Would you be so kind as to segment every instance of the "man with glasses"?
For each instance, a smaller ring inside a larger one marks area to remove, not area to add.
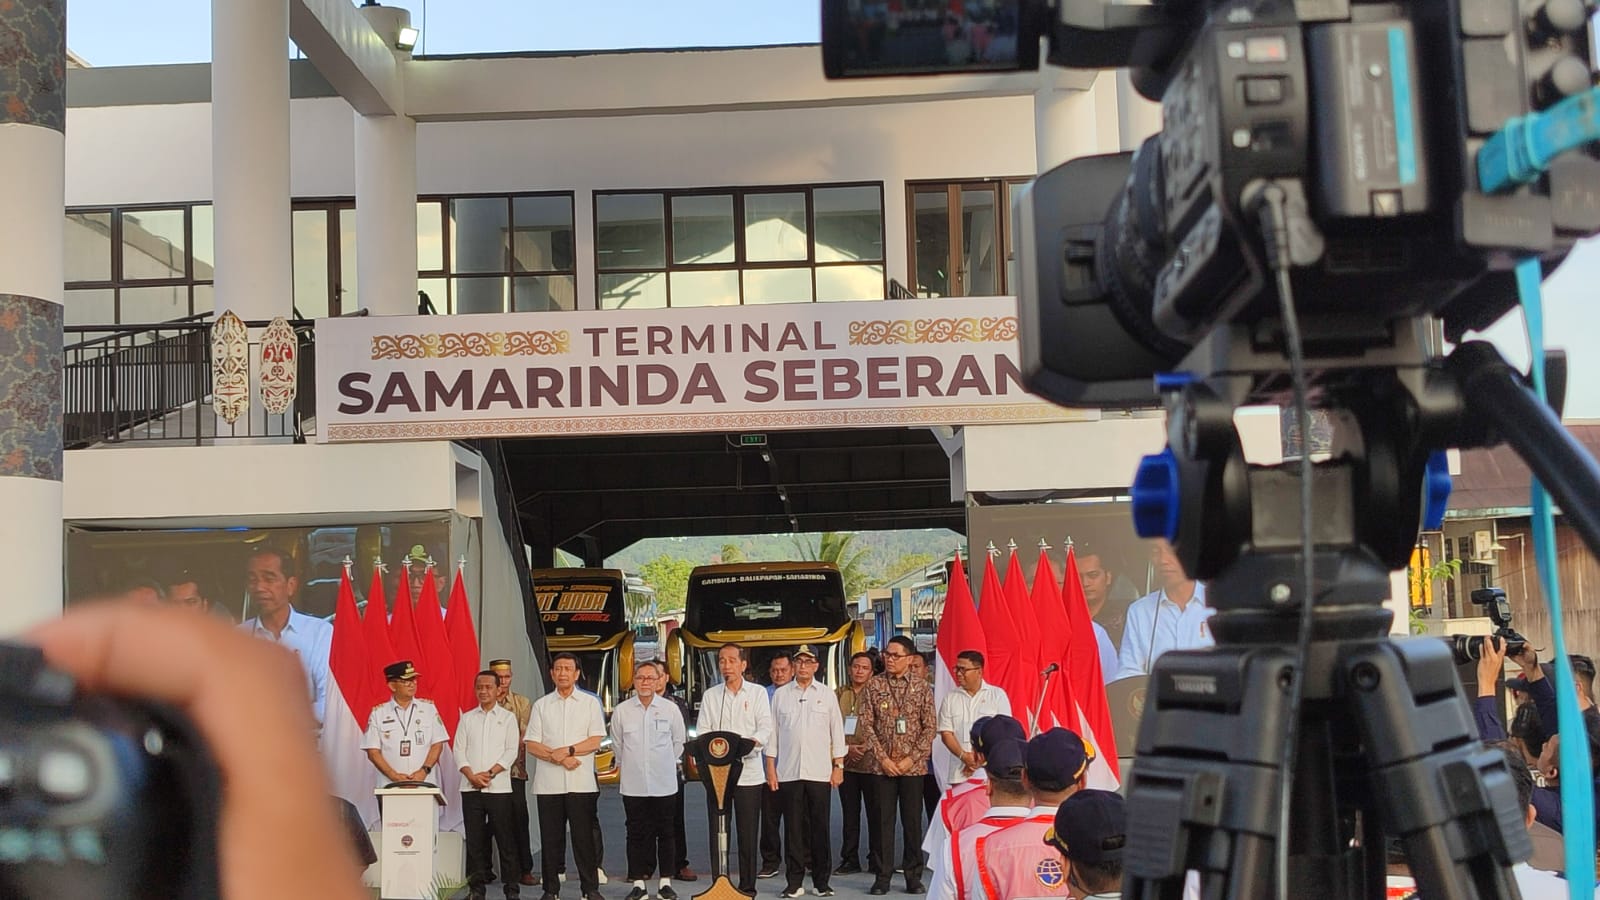
[[[983,682],[984,656],[976,650],[963,650],[957,654],[954,670],[959,689],[947,694],[939,709],[938,724],[939,736],[945,747],[956,759],[945,776],[944,784],[954,786],[966,780],[979,766],[970,742],[970,733],[974,722],[986,716],[1011,714],[1010,700],[1002,689]]]
[[[867,750],[875,759],[879,803],[878,864],[870,894],[887,895],[894,871],[893,850],[895,815],[899,813],[903,844],[903,864],[907,893],[923,893],[921,851],[922,812],[919,801],[936,728],[932,690],[925,680],[911,677],[910,658],[917,655],[912,639],[897,634],[882,655],[887,670],[869,681],[863,689],[857,724]]]

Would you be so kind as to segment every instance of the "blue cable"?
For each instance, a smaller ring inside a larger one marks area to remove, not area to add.
[[[1561,742],[1559,750],[1560,792],[1563,810],[1565,870],[1570,896],[1576,900],[1589,900],[1595,896],[1595,834],[1594,787],[1587,737],[1577,699],[1573,671],[1567,654],[1557,572],[1557,559],[1552,506],[1549,494],[1535,477],[1532,482],[1532,526],[1539,581],[1548,602],[1552,625],[1553,661],[1558,676],[1554,680]],[[1530,258],[1517,263],[1516,278],[1526,324],[1531,356],[1531,374],[1535,392],[1542,402],[1547,402],[1544,372],[1545,363],[1541,295],[1542,268],[1538,259]]]
[[[1527,183],[1539,177],[1554,158],[1564,152],[1600,139],[1600,88],[1592,88],[1564,100],[1543,111],[1513,118],[1480,149],[1477,160],[1480,189],[1487,193],[1494,193],[1517,184]]]

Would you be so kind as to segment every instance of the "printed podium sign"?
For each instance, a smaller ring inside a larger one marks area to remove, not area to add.
[[[437,808],[444,805],[443,793],[435,786],[413,788],[380,788],[375,791],[382,809],[382,830],[380,854],[380,897],[384,900],[428,900],[437,896],[435,885],[435,854],[437,839]]]

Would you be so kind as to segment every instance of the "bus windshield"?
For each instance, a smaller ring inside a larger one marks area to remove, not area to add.
[[[685,627],[694,633],[703,635],[713,632],[805,627],[835,630],[849,623],[850,617],[846,605],[841,575],[831,566],[819,564],[814,566],[772,566],[750,565],[700,567],[692,574],[689,582]]]

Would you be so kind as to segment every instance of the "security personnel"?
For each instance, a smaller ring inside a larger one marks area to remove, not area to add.
[[[519,740],[517,757],[511,768],[512,798],[516,828],[516,839],[515,855],[521,868],[520,884],[531,886],[538,883],[532,872],[533,859],[529,823],[528,792],[528,775],[526,767],[526,747]],[[514,672],[511,661],[503,658],[490,661],[489,669],[495,673],[500,692],[498,700],[499,705],[512,711],[516,717],[520,735],[526,733],[531,711],[531,699],[511,690]]]
[[[428,781],[448,738],[442,719],[432,701],[415,698],[419,675],[410,660],[402,660],[387,666],[383,669],[392,700],[376,705],[371,711],[362,745],[369,759],[389,782]]]
[[[1061,804],[1054,818],[1054,825],[1045,835],[1044,842],[1059,853],[1066,868],[1065,878],[1073,893],[1084,900],[1108,900],[1121,897],[1122,861],[1127,841],[1124,801],[1120,795],[1107,791],[1087,789],[1076,793]]]
[[[996,900],[1016,898],[1069,897],[1071,892],[1057,852],[1044,843],[1046,834],[1052,829],[1061,803],[1084,787],[1084,776],[1096,753],[1075,732],[1057,727],[1036,736],[1027,743],[1023,779],[1035,801],[1028,817],[977,839],[974,854],[981,894],[969,893],[969,897]]]
[[[949,858],[949,838],[983,817],[992,803],[988,786],[987,749],[1005,740],[1013,740],[1019,743],[1025,742],[1026,734],[1020,722],[1009,715],[983,716],[973,724],[969,735],[972,751],[980,766],[968,780],[947,790],[941,799],[929,824],[928,835],[921,846],[928,855],[931,880],[937,882],[936,868]]]
[[[933,864],[939,876],[929,889],[928,900],[967,900],[976,896],[979,888],[977,871],[973,863],[978,839],[1028,815],[1031,808],[1031,798],[1022,780],[1026,745],[1021,739],[1006,738],[991,744],[987,750],[985,764],[990,776],[985,788],[991,802],[981,818],[957,831],[945,845],[942,858]]]

